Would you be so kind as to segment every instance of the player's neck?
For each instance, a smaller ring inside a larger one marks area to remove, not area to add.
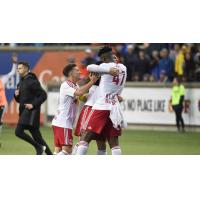
[[[70,77],[68,78],[67,79],[67,80],[75,84],[78,82],[71,77]]]
[[[106,63],[116,62],[112,59],[108,59],[103,62]]]

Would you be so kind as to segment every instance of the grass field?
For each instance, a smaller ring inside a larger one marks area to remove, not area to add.
[[[144,131],[128,130],[123,132],[123,134],[120,138],[120,142],[123,154],[126,155],[200,155],[200,133],[196,133],[188,132],[180,134],[181,133],[162,131]],[[0,149],[0,155],[34,155],[35,151],[33,147],[27,143],[17,138],[14,134],[14,128],[4,127],[2,135],[0,139],[1,146]],[[46,127],[41,128],[43,136],[53,151],[53,133],[51,128]],[[90,146],[88,154],[96,154],[96,145],[93,141]],[[74,143],[78,140],[74,137]],[[110,154],[110,151],[108,147],[108,154]]]

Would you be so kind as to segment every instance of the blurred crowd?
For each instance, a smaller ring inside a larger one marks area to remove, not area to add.
[[[179,44],[171,43],[140,43],[128,44],[120,43],[122,44],[113,43],[115,44],[108,44],[113,47],[113,50],[118,58],[119,62],[122,62],[127,68],[128,76],[126,81],[137,81],[160,82],[171,82],[174,76],[178,76],[182,78],[182,81],[187,82],[200,82],[200,44],[192,43],[183,43]],[[70,43],[51,43],[53,44],[45,43],[13,44],[3,44],[1,45],[20,46],[38,46],[61,45],[87,45],[92,48],[85,49],[85,56],[82,62],[82,66],[81,70],[82,76],[87,76],[86,68],[85,68],[88,64],[92,64],[98,62],[97,52],[91,49],[95,46],[101,46],[106,44],[82,43],[78,43],[74,44]],[[76,59],[72,57],[68,57],[68,62],[71,63],[76,62]]]
[[[143,43],[141,44],[111,44],[115,53],[121,63],[122,62],[127,68],[128,76],[126,81],[131,81],[162,82],[171,82],[175,76],[181,77],[183,82],[196,82],[200,81],[200,44],[175,44],[155,43],[157,44],[149,43]],[[90,49],[86,49],[85,52],[86,54],[84,59],[82,62],[83,66],[87,66],[89,64],[94,63],[98,61],[98,59],[95,52]]]

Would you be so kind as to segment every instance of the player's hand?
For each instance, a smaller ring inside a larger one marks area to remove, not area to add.
[[[90,73],[89,77],[92,82],[95,83],[99,78],[99,74],[95,73]]]
[[[30,110],[33,109],[33,105],[31,104],[24,104],[26,109]]]
[[[118,95],[118,101],[121,102],[124,100],[123,97]]]
[[[113,67],[111,67],[109,73],[110,75],[114,76],[118,76],[119,74],[119,70]]]
[[[15,91],[15,96],[19,96],[19,89],[18,89],[16,90]]]
[[[16,53],[13,53],[12,57],[12,61],[13,63],[17,63],[18,62],[18,58]]]

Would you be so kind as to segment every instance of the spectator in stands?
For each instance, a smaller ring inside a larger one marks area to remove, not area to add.
[[[148,55],[151,55],[154,50],[158,51],[159,52],[162,50],[160,49],[167,48],[168,48],[168,44],[164,43],[146,43],[145,46],[145,50]]]
[[[134,82],[139,82],[140,80],[139,74],[137,72],[133,74],[132,79]]]
[[[127,49],[127,53],[124,57],[124,63],[127,68],[127,81],[131,81],[132,79],[132,77],[135,71],[135,63],[137,55],[136,54],[134,50],[134,45],[128,45]]]
[[[156,79],[154,75],[150,75],[149,78],[149,82],[156,82],[157,79]]]
[[[170,82],[169,78],[165,70],[161,70],[159,77],[160,77],[159,82],[161,82],[165,83]]]
[[[159,80],[159,58],[160,60],[159,56],[159,52],[156,50],[155,49],[152,53],[151,57],[150,66],[150,74],[157,80]]]
[[[174,63],[175,63],[176,58],[181,48],[181,44],[174,44],[173,50],[172,48],[170,51],[170,52],[169,56]]]
[[[92,50],[88,48],[88,49],[85,50],[85,57],[82,61],[82,64],[85,66],[87,66],[91,64],[94,64],[98,61],[94,58],[93,51]]]
[[[139,53],[139,55],[137,59],[136,60],[136,71],[139,75],[139,80],[142,81],[143,79],[143,75],[149,73],[150,63],[150,61],[148,57],[145,53],[145,51],[141,50]]]
[[[196,81],[200,81],[200,45],[198,45],[197,50],[197,52],[194,57],[195,67],[195,79]]]
[[[144,82],[148,82],[149,80],[150,74],[144,74],[143,76],[143,80]]]
[[[87,81],[88,77],[88,73],[86,67],[91,64],[95,64],[97,61],[94,56],[93,51],[89,48],[85,50],[85,56],[83,60],[80,62],[82,62],[82,66],[80,67],[81,81],[79,81],[80,86],[81,85],[84,85]]]
[[[177,57],[176,55],[175,64],[175,71],[176,75],[181,76],[183,76],[184,70],[183,72],[183,68],[185,61],[185,55],[187,51],[187,47],[186,46],[182,46],[182,47],[179,51]]]
[[[74,56],[70,55],[67,59],[67,63],[69,64],[73,64],[76,63],[76,58]]]
[[[173,72],[173,61],[170,59],[168,50],[165,48],[163,48],[160,52],[161,59],[159,61],[159,74],[164,70],[169,80],[172,80]],[[160,77],[159,78],[160,80]]]
[[[192,57],[191,53],[187,52],[189,53],[186,53],[185,58],[184,73],[184,78],[187,79],[185,80],[189,82],[194,81],[195,77],[195,63]]]

